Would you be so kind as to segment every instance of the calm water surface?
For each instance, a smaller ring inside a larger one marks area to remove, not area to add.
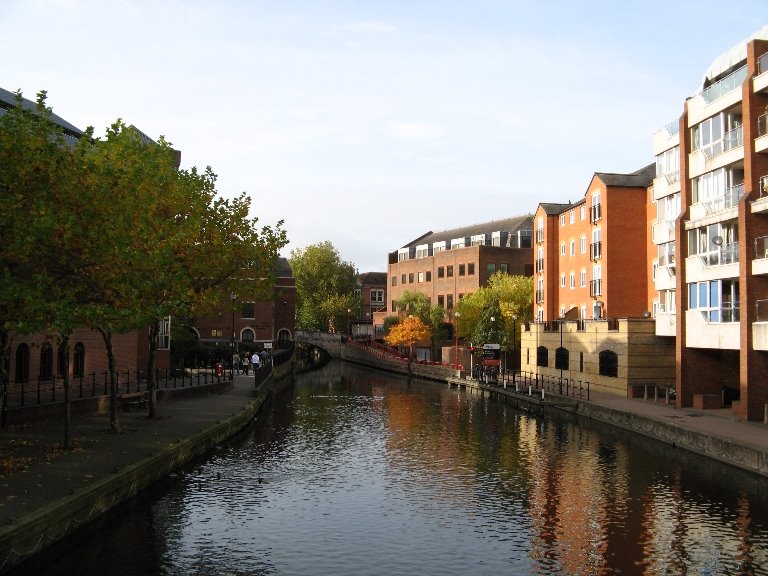
[[[766,481],[596,423],[527,415],[487,397],[461,392],[443,385],[406,381],[333,363],[322,371],[306,375],[280,394],[249,432],[182,474],[161,493],[140,500],[90,531],[71,540],[35,570],[41,574],[102,574],[411,575],[768,574],[768,512]]]

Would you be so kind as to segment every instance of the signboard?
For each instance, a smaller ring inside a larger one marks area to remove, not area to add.
[[[488,366],[500,366],[500,344],[483,344],[483,365]]]
[[[270,342],[265,342],[263,345],[264,348],[267,349],[271,349],[272,347],[272,343]]]

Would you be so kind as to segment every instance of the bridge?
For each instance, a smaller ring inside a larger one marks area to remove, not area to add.
[[[297,344],[309,345],[322,350],[332,358],[341,360],[399,374],[444,382],[450,378],[463,377],[463,366],[459,365],[458,370],[453,366],[437,362],[413,360],[401,355],[391,348],[382,345],[372,340],[354,340],[342,335],[311,331],[295,331],[294,340]]]

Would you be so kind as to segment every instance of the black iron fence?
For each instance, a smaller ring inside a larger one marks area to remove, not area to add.
[[[32,379],[25,382],[9,382],[7,389],[7,407],[12,408],[58,402],[64,401],[64,379],[60,376]],[[228,379],[227,371],[214,367],[181,370],[157,369],[156,376],[158,389],[186,388],[220,382]],[[92,373],[74,377],[70,380],[70,400],[110,395],[110,386],[109,371]],[[116,373],[118,394],[127,394],[147,391],[149,385],[146,371],[125,371]]]
[[[523,392],[540,393],[542,390],[548,393],[563,396],[589,400],[590,390],[590,381],[580,380],[565,377],[553,376],[522,371],[518,375],[516,381],[517,390]]]

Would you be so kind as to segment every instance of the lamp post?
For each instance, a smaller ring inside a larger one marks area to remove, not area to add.
[[[234,366],[235,344],[235,304],[237,295],[233,293],[230,294],[231,302],[231,329],[231,344],[230,359],[231,363],[230,376],[233,381],[234,375]]]
[[[348,308],[347,311],[348,316],[347,331],[347,335],[351,337],[351,308]]]
[[[491,325],[491,334],[495,336],[495,317],[491,315],[490,319]],[[491,374],[488,374],[486,381],[489,381],[491,377]]]
[[[564,357],[563,350],[563,324],[565,316],[562,313],[559,320],[560,336],[560,346],[559,350],[560,356],[558,364],[560,369],[559,390],[559,394],[562,395],[562,388],[563,366],[563,361]]]
[[[517,315],[512,315],[513,325],[513,348],[512,346],[513,352],[513,377],[512,382],[516,387],[516,367],[517,361],[516,344],[516,340],[517,336],[516,327]]]
[[[459,355],[458,351],[459,333],[459,322],[460,314],[457,310],[454,314],[455,322],[455,369],[458,370],[459,362],[458,363]]]

